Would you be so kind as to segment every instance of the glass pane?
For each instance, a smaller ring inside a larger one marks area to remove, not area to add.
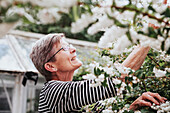
[[[0,70],[4,70],[17,71],[21,70],[21,68],[17,62],[14,55],[11,50],[11,49],[8,44],[7,40],[4,38],[0,38],[0,62],[1,66],[0,64]]]
[[[21,46],[22,52],[27,58],[28,61],[29,59],[29,63],[30,61],[32,65],[31,65],[33,69],[36,69],[33,64],[29,56],[33,45],[36,41],[36,39],[27,38],[17,37],[16,38],[17,40],[20,46]]]
[[[5,92],[3,88],[4,87],[0,87],[0,113],[11,113],[10,110],[8,102],[6,96]],[[8,93],[9,95],[11,101],[12,99],[12,88],[7,88]]]

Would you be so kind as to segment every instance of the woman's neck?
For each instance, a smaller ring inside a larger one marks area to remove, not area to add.
[[[66,81],[72,81],[73,77],[74,71],[70,71],[72,72],[57,72],[53,74],[52,79],[53,80]]]

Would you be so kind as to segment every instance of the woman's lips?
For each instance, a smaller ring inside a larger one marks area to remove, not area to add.
[[[71,61],[76,60],[76,56],[74,56],[71,60]]]

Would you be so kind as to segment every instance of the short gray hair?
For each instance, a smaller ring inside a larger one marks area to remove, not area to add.
[[[55,53],[52,53],[51,51],[54,45],[55,44],[59,44],[62,37],[64,37],[64,34],[60,33],[59,34],[55,33],[56,34],[49,34],[41,38],[39,38],[41,39],[37,41],[33,47],[31,53],[30,52],[30,57],[33,63],[39,72],[44,76],[45,76],[45,77],[47,81],[51,79],[51,72],[46,70],[44,66],[44,65],[51,56],[51,55]]]

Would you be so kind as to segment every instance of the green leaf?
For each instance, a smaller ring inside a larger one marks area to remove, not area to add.
[[[131,93],[131,88],[128,84],[126,87],[129,92]]]
[[[5,17],[4,20],[4,22],[9,22],[7,23],[11,22],[15,22],[19,20],[20,16],[17,14],[13,14],[15,15],[10,15]]]
[[[156,31],[158,31],[158,35],[163,36],[160,28]]]
[[[127,36],[129,40],[133,43],[130,33],[129,29],[126,33]]]
[[[79,19],[78,12],[78,6],[73,6],[72,11],[73,13],[74,21],[77,21]]]
[[[91,0],[82,0],[82,2],[84,2],[86,4],[92,4]]]
[[[94,69],[94,74],[98,76],[99,75],[103,72],[98,68],[96,66]]]
[[[108,86],[106,78],[101,84],[105,87],[107,87]]]
[[[132,2],[133,1],[129,0],[129,5],[133,4],[132,3]]]
[[[136,18],[139,13],[136,12],[133,18],[133,24],[135,24],[136,23]],[[137,23],[140,24],[140,23]],[[139,26],[139,25],[138,26]]]
[[[166,7],[168,8],[160,15],[165,15],[165,17],[170,17],[170,8]]]
[[[139,31],[136,33],[140,34],[144,34],[144,32],[143,31]]]
[[[163,41],[161,45],[162,52],[163,50],[164,52],[165,42],[165,41]]]
[[[168,71],[165,75],[168,77],[169,75],[170,77],[170,73]]]
[[[170,46],[167,52],[167,54],[170,54]]]
[[[152,12],[156,12],[156,10],[150,5],[149,4],[148,9],[154,11]]]
[[[125,80],[126,84],[128,81],[128,77],[126,75]]]
[[[157,34],[154,29],[153,27],[148,27],[148,33],[149,31],[148,36],[155,38],[157,38]]]
[[[104,74],[105,78],[110,76],[108,75],[110,74],[104,73]]]
[[[118,27],[126,28],[130,26],[128,25],[123,24],[116,19],[117,18],[112,17],[109,15],[108,14],[108,18],[113,20],[115,25],[120,26]]]
[[[98,73],[96,67],[94,69],[94,74],[97,75],[98,75]]]

